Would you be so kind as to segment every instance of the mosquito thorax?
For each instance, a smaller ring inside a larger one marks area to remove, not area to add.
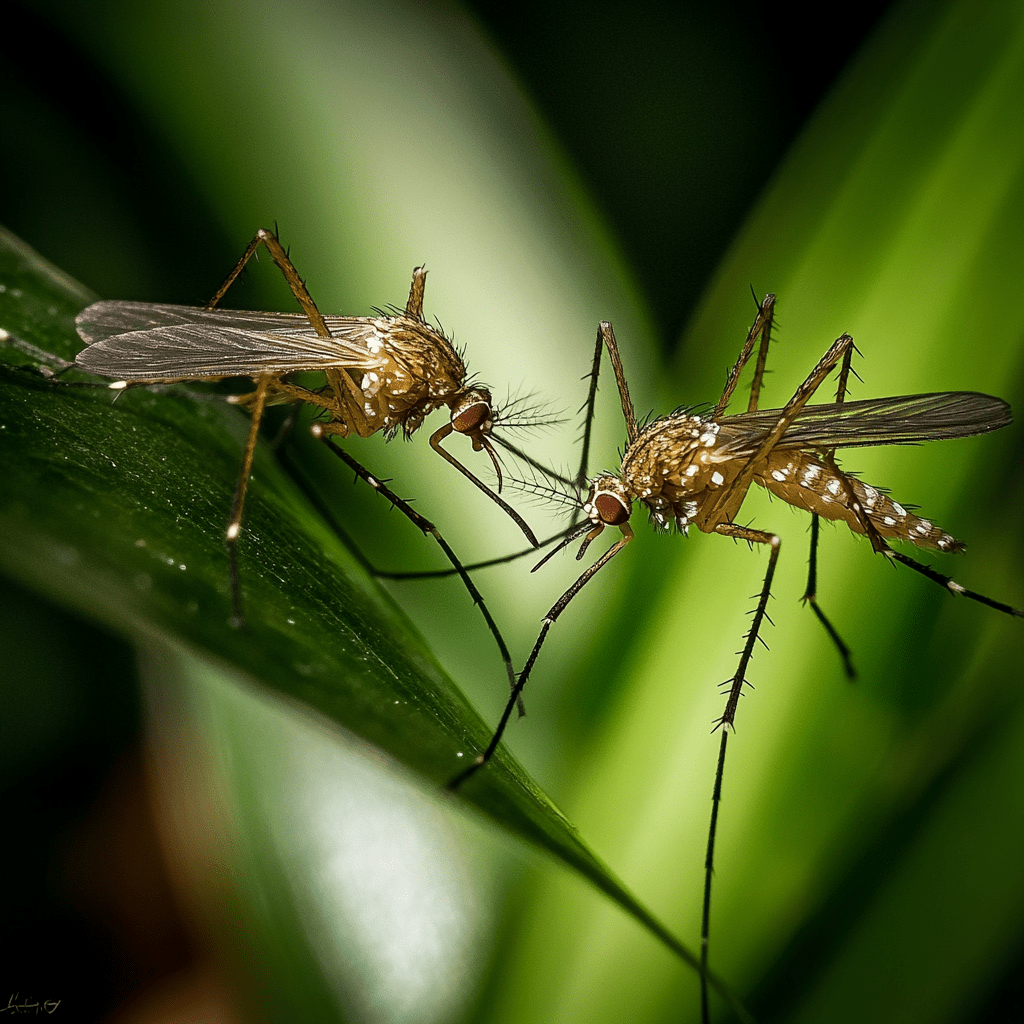
[[[612,476],[603,476],[595,479],[591,484],[587,500],[583,507],[585,513],[595,525],[620,526],[628,522],[632,509],[632,502],[624,484],[620,478]]]
[[[460,393],[450,406],[452,428],[460,433],[471,435],[474,440],[474,447],[478,448],[477,440],[483,435],[489,434],[493,426],[491,396],[489,391],[483,388],[470,388]]]

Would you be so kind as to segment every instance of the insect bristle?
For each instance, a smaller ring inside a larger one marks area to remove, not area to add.
[[[714,407],[711,403],[705,402],[690,404],[684,404],[677,407],[666,417],[659,418],[672,418],[682,416],[687,416],[705,418],[709,416]],[[649,413],[645,423],[652,417]]]
[[[546,402],[539,400],[532,394],[508,396],[504,403],[492,410],[492,419],[495,425],[511,432],[527,432],[547,429],[559,426],[565,422],[564,411],[556,409]]]
[[[524,476],[507,475],[506,480],[508,484],[534,500],[536,504],[544,504],[557,506],[564,512],[578,511],[582,505],[581,497],[570,484],[551,479],[530,465],[523,465]]]
[[[668,417],[656,417],[652,409],[638,422],[638,429],[641,431],[645,430],[650,424],[660,419],[666,418]]]

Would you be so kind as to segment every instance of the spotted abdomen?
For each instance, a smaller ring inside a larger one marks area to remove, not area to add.
[[[854,532],[862,534],[866,532],[850,495],[851,491],[874,527],[883,538],[902,540],[923,548],[952,552],[963,551],[965,545],[927,520],[914,515],[881,491],[851,476],[838,471],[818,458],[805,452],[775,449],[755,473],[755,481],[775,495],[790,504],[830,520],[842,520]]]

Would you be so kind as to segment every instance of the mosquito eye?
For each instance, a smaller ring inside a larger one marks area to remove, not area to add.
[[[594,504],[602,522],[612,526],[618,526],[628,521],[630,514],[630,509],[617,496],[607,493],[600,493],[595,497]]]
[[[455,430],[461,433],[470,433],[476,431],[489,419],[490,409],[487,403],[477,402],[464,409],[452,418],[452,425]]]

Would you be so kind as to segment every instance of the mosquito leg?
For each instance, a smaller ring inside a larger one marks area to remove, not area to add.
[[[853,346],[853,338],[845,333],[833,343],[781,411],[778,420],[750,459],[741,476],[749,484],[756,463],[764,459],[777,445],[798,415],[832,370],[847,354]]]
[[[405,312],[411,316],[423,321],[423,308],[425,289],[426,270],[425,266],[414,267],[409,295]]]
[[[375,477],[343,448],[330,442],[331,435],[327,426],[317,423],[310,428],[313,436],[323,441],[329,450],[340,458],[363,480],[382,495],[424,533],[432,535],[462,580],[474,603],[478,606],[497,645],[508,676],[510,688],[518,701],[519,690],[509,650],[479,591],[451,548],[435,525],[415,510],[404,500],[399,497],[380,480]]]
[[[777,535],[727,523],[717,525],[714,532],[749,542],[769,545],[771,550],[764,582],[751,624],[745,638],[745,642],[736,673],[731,681],[725,711],[714,727],[723,729],[712,799],[712,810],[705,863],[705,878],[702,913],[701,942],[701,991],[702,1021],[709,1022],[707,973],[708,967],[708,947],[714,854],[728,734],[733,728],[738,705],[746,679],[746,674],[766,611],[768,599],[782,541]]]
[[[408,572],[379,570],[373,570],[373,574],[381,578],[393,580],[409,580],[435,578],[446,578],[458,574],[454,568]],[[473,572],[498,565],[507,564],[537,552],[538,548],[530,547],[510,554],[464,565],[466,572]],[[557,540],[564,539],[569,532],[577,526],[572,523],[569,527],[540,541],[538,547],[543,548]]]
[[[447,578],[461,574],[454,566],[444,569],[418,571],[394,571],[382,569],[371,562],[367,556],[358,547],[351,536],[343,527],[334,511],[321,497],[319,491],[311,482],[306,474],[288,455],[287,448],[282,446],[278,451],[278,457],[289,474],[296,482],[310,503],[368,573],[376,578],[398,581]],[[537,549],[532,546],[508,555],[463,565],[465,572],[472,572],[497,565],[505,564],[536,553]],[[539,542],[540,548],[546,547],[554,541],[564,538],[575,527],[571,526]],[[286,427],[292,421],[290,416]]]
[[[848,388],[848,380],[852,371],[856,377],[856,373],[852,369],[852,357],[854,352],[858,352],[855,345],[851,344],[844,353],[837,384],[836,401],[836,405],[841,405],[845,400]]]
[[[808,581],[802,601],[810,604],[812,610],[826,631],[841,657],[846,675],[851,680],[856,678],[856,671],[853,664],[851,651],[817,602],[816,584],[817,568],[817,552],[819,537],[819,516],[812,512],[811,525],[811,537],[808,568]],[[840,405],[844,402],[847,392],[848,379],[852,369],[852,356],[856,349],[852,344],[844,354],[839,375],[836,396],[836,404]],[[825,454],[829,460],[834,460],[834,451],[830,451]],[[839,472],[833,461],[832,466]]]
[[[603,321],[599,324],[598,337],[598,344],[603,343],[608,353],[613,369],[619,393],[621,406],[627,429],[627,443],[631,443],[635,440],[639,433],[634,407],[630,397],[623,367],[611,323]],[[599,361],[595,355],[595,365]]]
[[[1024,612],[1010,605],[993,599],[964,587],[953,579],[930,566],[893,549],[881,535],[872,520],[867,509],[856,493],[850,479],[838,469],[833,459],[829,458],[826,462],[842,483],[846,505],[853,513],[859,525],[870,541],[875,552],[885,556],[894,562],[902,564],[931,580],[952,594],[963,596],[1001,612],[1016,617],[1024,617]],[[961,546],[950,550],[962,550]]]
[[[769,294],[759,308],[759,312],[751,331],[755,331],[758,325],[761,320],[760,343],[752,381],[748,407],[749,412],[756,411],[764,376],[769,347],[774,315],[774,296]]]
[[[309,292],[275,233],[261,227],[251,241],[237,264],[221,287],[206,306],[211,309],[216,307],[260,245],[265,245],[272,258],[281,271],[290,289],[318,335],[322,337],[331,337],[330,333],[323,318]]]
[[[436,430],[430,439],[430,445],[436,452],[493,501],[515,522],[529,542],[536,548],[538,544],[536,537],[531,529],[522,517],[496,493],[487,486],[441,445],[441,441],[453,431],[453,427],[450,423]],[[407,314],[422,320],[426,273],[426,269],[422,266],[414,269],[406,310]],[[491,447],[485,441],[484,445],[498,473],[498,490],[502,489],[499,465]]]
[[[529,678],[551,626],[555,623],[562,612],[572,599],[593,576],[617,554],[634,537],[630,526],[626,523],[620,526],[623,536],[596,561],[584,571],[571,587],[558,599],[545,616],[536,642],[512,690],[509,700],[488,746],[469,766],[448,782],[447,789],[455,791],[468,779],[487,764],[498,747],[514,708]],[[604,527],[597,527],[588,534],[587,542],[594,540]],[[560,547],[569,543],[578,536],[578,532],[569,535]]]
[[[817,565],[817,551],[819,535],[819,515],[812,513],[811,522],[811,538],[807,587],[801,600],[808,604],[828,634],[842,659],[846,675],[851,680],[856,678],[856,671],[852,661],[851,651],[831,622],[817,603],[816,587]]]
[[[744,647],[736,673],[731,681],[725,711],[716,725],[727,729],[734,727],[734,720],[745,680],[746,669],[752,656],[755,643],[759,640],[759,631],[766,614],[766,609],[781,543],[778,535],[729,523],[717,525],[715,532],[719,534],[748,542],[769,545],[771,552],[763,586],[750,628],[746,634]]]
[[[712,798],[712,812],[708,835],[705,863],[705,878],[702,909],[701,952],[701,1024],[710,1024],[709,996],[707,980],[708,968],[708,947],[711,901],[711,888],[713,873],[713,861],[719,811],[729,729],[722,729],[719,753]]]
[[[323,399],[314,391],[278,378],[272,378],[267,393],[267,400],[277,399],[281,402],[304,403],[316,406],[323,406]],[[228,395],[226,399],[222,396],[213,396],[215,401],[227,400],[228,404],[245,407],[255,400],[256,391],[246,393]],[[178,393],[184,393],[181,384],[167,385]],[[162,386],[142,383],[138,385],[153,390]],[[191,392],[189,398],[199,399],[199,393]],[[134,386],[136,382],[129,382],[129,386]]]
[[[586,410],[580,464],[574,482],[578,490],[583,490],[587,486],[589,457],[592,438],[592,430],[595,413],[602,349],[604,344],[603,329],[603,322],[599,327],[591,371],[588,375],[590,382],[587,399],[579,411]]]
[[[847,480],[843,476],[843,481],[847,491],[850,506],[872,544],[874,551],[884,555],[892,561],[906,566],[936,583],[955,596],[960,595],[1014,617],[1024,617],[1024,611],[1007,604],[993,599],[964,587],[953,579],[930,566],[893,549],[880,534]]]
[[[318,489],[314,487],[304,473],[290,458],[285,451],[279,457],[308,500],[368,574],[374,577],[394,580],[442,577],[457,575],[462,576],[475,566],[464,567],[460,563],[448,570],[419,573],[391,573],[378,568],[343,527],[328,504],[322,498]],[[514,684],[514,677],[509,654],[499,633],[497,642],[510,677],[510,689]],[[480,605],[488,625],[492,625],[489,614],[481,599],[474,595],[474,601]],[[521,717],[525,713],[525,707],[521,699],[516,703]],[[535,549],[529,548],[521,554],[531,554]],[[375,488],[388,494],[387,489],[379,486]],[[339,451],[331,444],[332,450]]]
[[[931,567],[885,545],[882,553],[892,560],[910,568],[943,587],[952,594],[968,598],[1011,616],[1024,617],[1024,611],[965,588],[950,577],[943,574]]]
[[[775,298],[774,294],[768,294],[759,306],[758,313],[750,329],[737,361],[729,375],[723,392],[711,415],[711,420],[717,420],[723,413],[737,385],[740,375],[752,352],[755,341],[761,336],[761,348],[758,359],[758,367],[752,387],[751,400],[751,411],[755,408],[767,357],[768,339],[764,337],[766,327],[769,334],[773,319]]]
[[[564,483],[573,484],[579,490],[584,490],[587,484],[589,459],[602,353],[603,349],[607,348],[614,365],[619,365],[617,380],[621,380],[620,396],[628,430],[631,419],[635,426],[635,415],[626,387],[624,392],[625,381],[612,328],[608,322],[600,322],[598,329],[591,371],[583,379],[590,379],[587,399],[577,412],[585,411],[584,430],[582,441],[580,465],[574,480],[569,481],[539,465],[505,442],[501,443],[542,473]]]
[[[465,566],[458,564],[449,569],[421,572],[392,572],[380,569],[374,564],[340,523],[332,508],[324,501],[318,489],[312,485],[305,473],[289,457],[283,448],[279,457],[308,500],[369,575],[378,578],[401,581],[414,579],[445,578],[455,575],[461,576],[477,569],[508,562],[534,553],[536,548],[531,547],[511,555]],[[511,705],[519,709],[520,716],[526,713],[520,691],[519,697]],[[563,531],[543,541],[541,546],[546,546],[554,540],[564,538],[567,531]],[[508,655],[499,636],[498,644],[504,658]],[[486,617],[488,613],[480,600],[480,604]],[[506,660],[506,669],[510,667],[510,660]]]
[[[55,354],[42,349],[0,327],[0,348],[5,347],[10,348],[32,358],[36,364],[28,368],[42,376],[50,379],[71,369],[75,364]],[[52,368],[51,363],[57,364],[57,369]]]
[[[252,403],[250,427],[242,466],[232,504],[229,522],[226,532],[226,542],[229,560],[229,580],[232,604],[231,626],[241,629],[244,625],[241,587],[237,553],[237,545],[240,534],[245,498],[250,477],[259,430],[267,395],[272,379],[267,376],[260,376]]]
[[[480,480],[457,459],[441,445],[441,441],[454,430],[450,423],[442,426],[432,434],[429,441],[431,448],[499,506],[518,526],[526,538],[535,548],[539,546],[535,534],[518,512]]]
[[[714,501],[702,512],[702,517],[711,529],[717,529],[718,525],[731,523],[744,499],[758,466],[771,452],[780,441],[800,412],[831,371],[841,360],[848,349],[853,346],[853,338],[845,334],[835,341],[780,412],[775,424],[749,458],[740,473],[718,493]]]

